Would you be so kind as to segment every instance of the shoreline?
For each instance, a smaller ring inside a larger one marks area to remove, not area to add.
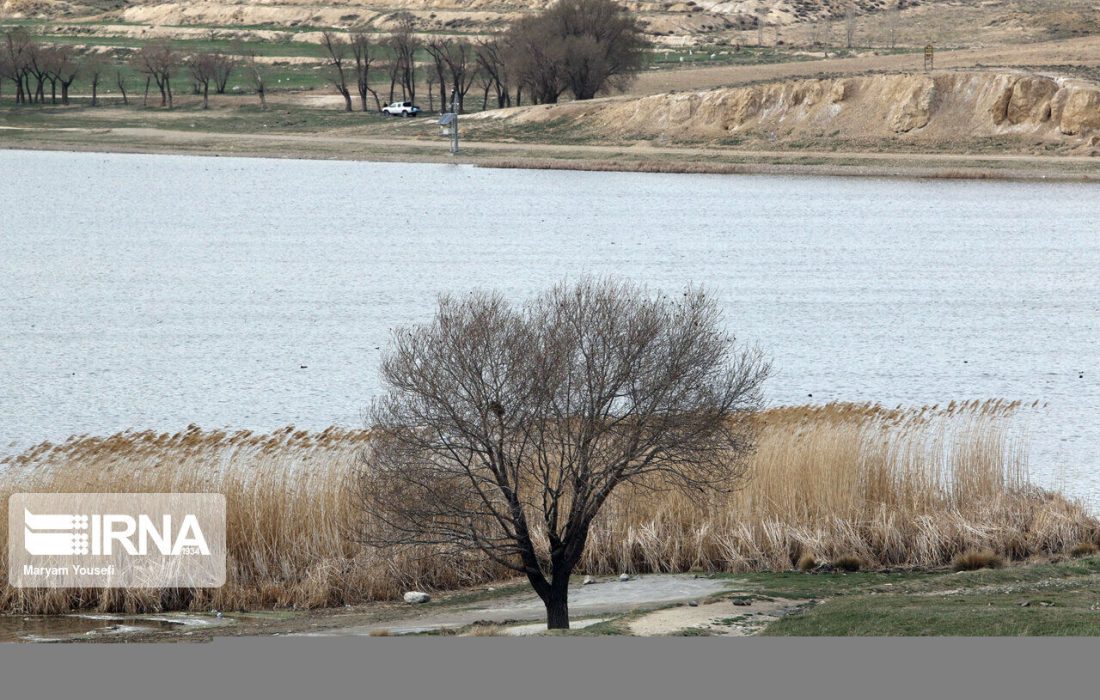
[[[845,151],[821,152],[736,150],[719,147],[626,145],[556,144],[490,141],[467,141],[458,157],[450,156],[443,143],[412,139],[363,139],[291,134],[238,134],[174,132],[160,129],[140,129],[146,138],[127,141],[114,140],[123,129],[71,129],[51,133],[62,138],[42,138],[38,130],[8,127],[0,133],[21,132],[35,134],[28,139],[0,140],[0,150],[147,155],[178,155],[298,160],[409,163],[452,163],[487,168],[673,174],[756,175],[937,180],[984,180],[1020,182],[1100,183],[1100,159],[1069,156],[981,155],[943,153],[893,153],[877,151]]]

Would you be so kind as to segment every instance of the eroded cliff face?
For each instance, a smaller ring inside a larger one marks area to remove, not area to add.
[[[930,74],[901,74],[783,82],[697,92],[672,93],[639,98],[615,98],[590,102],[528,107],[485,114],[484,118],[528,121],[575,120],[578,127],[616,138],[659,138],[689,141],[724,139],[751,134],[777,140],[819,137],[858,141],[891,140],[959,142],[975,138],[1000,136],[1034,140],[1063,142],[1071,146],[1087,140],[1095,143],[1094,133],[1100,135],[1100,86],[1080,80],[1014,72],[946,72]]]

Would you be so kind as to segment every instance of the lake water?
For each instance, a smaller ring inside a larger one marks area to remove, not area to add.
[[[495,287],[518,300],[567,276],[612,272],[672,291],[692,282],[707,284],[719,297],[738,336],[767,350],[777,370],[767,390],[772,404],[846,400],[918,405],[979,398],[1037,400],[1050,404],[1029,418],[1032,474],[1038,480],[1100,505],[1100,189],[1089,185],[493,170],[459,166],[0,151],[0,449],[9,452],[45,439],[139,428],[177,430],[189,425],[267,430],[289,424],[312,429],[362,424],[361,410],[378,390],[377,365],[391,327],[430,318],[436,293]]]

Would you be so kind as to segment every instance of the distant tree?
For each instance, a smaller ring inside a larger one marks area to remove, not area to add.
[[[24,49],[24,72],[27,84],[27,92],[32,95],[30,102],[45,103],[45,85],[50,75],[52,56],[49,47],[44,47],[33,41],[27,44]],[[32,91],[30,84],[31,76],[36,81]]]
[[[243,57],[246,71],[253,88],[260,100],[262,110],[267,110],[266,91],[263,69],[260,63],[257,59],[257,54],[254,48],[241,48],[239,55]]]
[[[444,51],[441,50],[438,42],[434,40],[428,42],[425,48],[432,61],[432,67],[426,72],[433,77],[432,83],[438,81],[438,85],[440,100],[440,112],[447,111],[448,107],[447,74],[447,67],[444,55]],[[431,83],[429,83],[429,92],[431,89]]]
[[[219,50],[214,50],[211,55],[213,82],[216,94],[223,95],[226,93],[228,83],[233,73],[238,66],[240,51],[236,50],[226,53]]]
[[[345,65],[348,60],[349,47],[347,41],[329,31],[324,31],[322,35],[321,42],[327,54],[327,63],[333,69],[330,78],[337,90],[344,99],[345,103],[345,111],[349,112],[353,111],[350,91],[348,85],[347,70]]]
[[[95,107],[99,105],[98,97],[99,87],[106,68],[104,60],[98,54],[90,54],[83,60],[81,70],[87,79],[91,90],[91,106]]]
[[[29,55],[33,50],[34,42],[26,31],[21,28],[13,28],[5,31],[0,37],[0,79],[0,84],[6,78],[12,81],[15,85],[15,102],[21,104],[30,100],[29,89],[24,85],[24,81],[28,79],[28,67]]]
[[[367,113],[368,109],[367,97],[369,93],[374,98],[377,110],[381,111],[382,107],[378,94],[370,85],[370,72],[377,59],[377,50],[371,42],[367,33],[361,29],[352,33],[350,41],[350,48],[353,58],[358,92],[362,111]]]
[[[857,12],[855,0],[849,0],[845,8],[844,22],[845,30],[846,46],[849,50],[853,48],[858,27]]]
[[[490,92],[493,88],[494,84],[493,77],[488,73],[478,64],[473,72],[476,84],[481,88],[482,96],[481,111],[488,109],[488,105]]]
[[[380,369],[386,392],[371,408],[375,437],[362,463],[356,492],[365,517],[357,538],[366,545],[396,548],[429,545],[456,558],[474,553],[525,576],[545,605],[549,629],[569,628],[568,585],[599,511],[621,485],[718,491],[734,487],[743,475],[753,442],[753,415],[761,406],[761,386],[769,367],[756,351],[739,349],[725,330],[715,301],[696,289],[674,297],[653,296],[628,283],[586,280],[574,285],[560,285],[519,309],[493,293],[441,299],[433,322],[396,331]]]
[[[434,87],[438,78],[438,74],[435,71],[429,70],[425,72],[424,78],[429,100],[429,112],[435,112],[434,101],[435,94],[434,91]]]
[[[121,69],[115,69],[115,83],[121,94],[122,100],[124,105],[128,105],[127,85],[125,75]]]
[[[410,12],[400,12],[393,16],[395,28],[389,39],[390,47],[393,55],[391,73],[391,100],[392,102],[394,81],[402,87],[403,100],[414,101],[416,93],[416,53],[422,48],[423,43],[419,37],[415,35],[415,18]]]
[[[534,103],[556,103],[568,87],[564,67],[565,59],[563,42],[549,39],[545,33],[542,18],[533,16],[522,17],[511,24],[505,37],[506,47],[506,61],[516,81],[516,105],[522,104],[522,95],[525,89]]]
[[[209,91],[211,83],[216,79],[218,57],[210,52],[198,52],[187,56],[186,65],[199,93],[202,97],[202,109],[208,109],[209,103]]]
[[[452,88],[456,92],[459,105],[459,112],[464,111],[464,103],[465,97],[476,79],[477,65],[476,53],[472,44],[466,40],[445,38],[429,41],[425,48],[432,57],[437,70],[444,70]],[[441,77],[441,98],[444,83]]]
[[[612,0],[560,0],[543,12],[519,19],[512,24],[506,36],[508,47],[508,64],[512,66],[516,79],[526,84],[536,102],[556,102],[562,93],[569,90],[577,100],[590,99],[611,88],[625,88],[642,67],[645,45],[640,26],[632,13]]]
[[[492,87],[495,93],[498,109],[511,105],[509,73],[505,57],[506,49],[499,39],[494,38],[480,41],[475,44],[475,50],[477,61],[484,76],[491,81]]]
[[[888,48],[892,50],[897,47],[897,39],[902,0],[896,0],[889,5],[887,11],[887,42]]]
[[[144,45],[133,55],[132,64],[135,69],[146,77],[144,105],[147,103],[150,81],[156,84],[161,95],[161,106],[172,110],[174,103],[174,99],[171,82],[182,61],[181,55],[177,52],[166,42],[159,41]]]

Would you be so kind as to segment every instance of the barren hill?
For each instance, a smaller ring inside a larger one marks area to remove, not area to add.
[[[492,31],[519,14],[547,6],[551,0],[305,0],[0,0],[0,13],[19,18],[34,18],[64,22],[82,21],[119,22],[153,26],[258,27],[278,28],[362,26],[385,29],[394,13],[405,10],[416,16],[422,29],[432,31],[479,32]],[[894,0],[664,0],[622,0],[638,13],[652,37],[680,37],[681,43],[697,36],[753,31],[762,26],[780,27],[813,21],[842,20],[851,1],[859,15],[868,15],[898,6]],[[943,0],[901,0],[900,6],[909,9]]]
[[[634,98],[612,98],[588,102],[515,108],[477,114],[472,120],[489,129],[543,128],[612,141],[649,140],[672,143],[736,143],[758,141],[784,147],[825,147],[831,145],[931,150],[982,148],[983,143],[1011,150],[1031,149],[1090,152],[1100,146],[1100,85],[1084,80],[1023,72],[966,72],[898,74],[781,82],[694,92],[670,93]]]

